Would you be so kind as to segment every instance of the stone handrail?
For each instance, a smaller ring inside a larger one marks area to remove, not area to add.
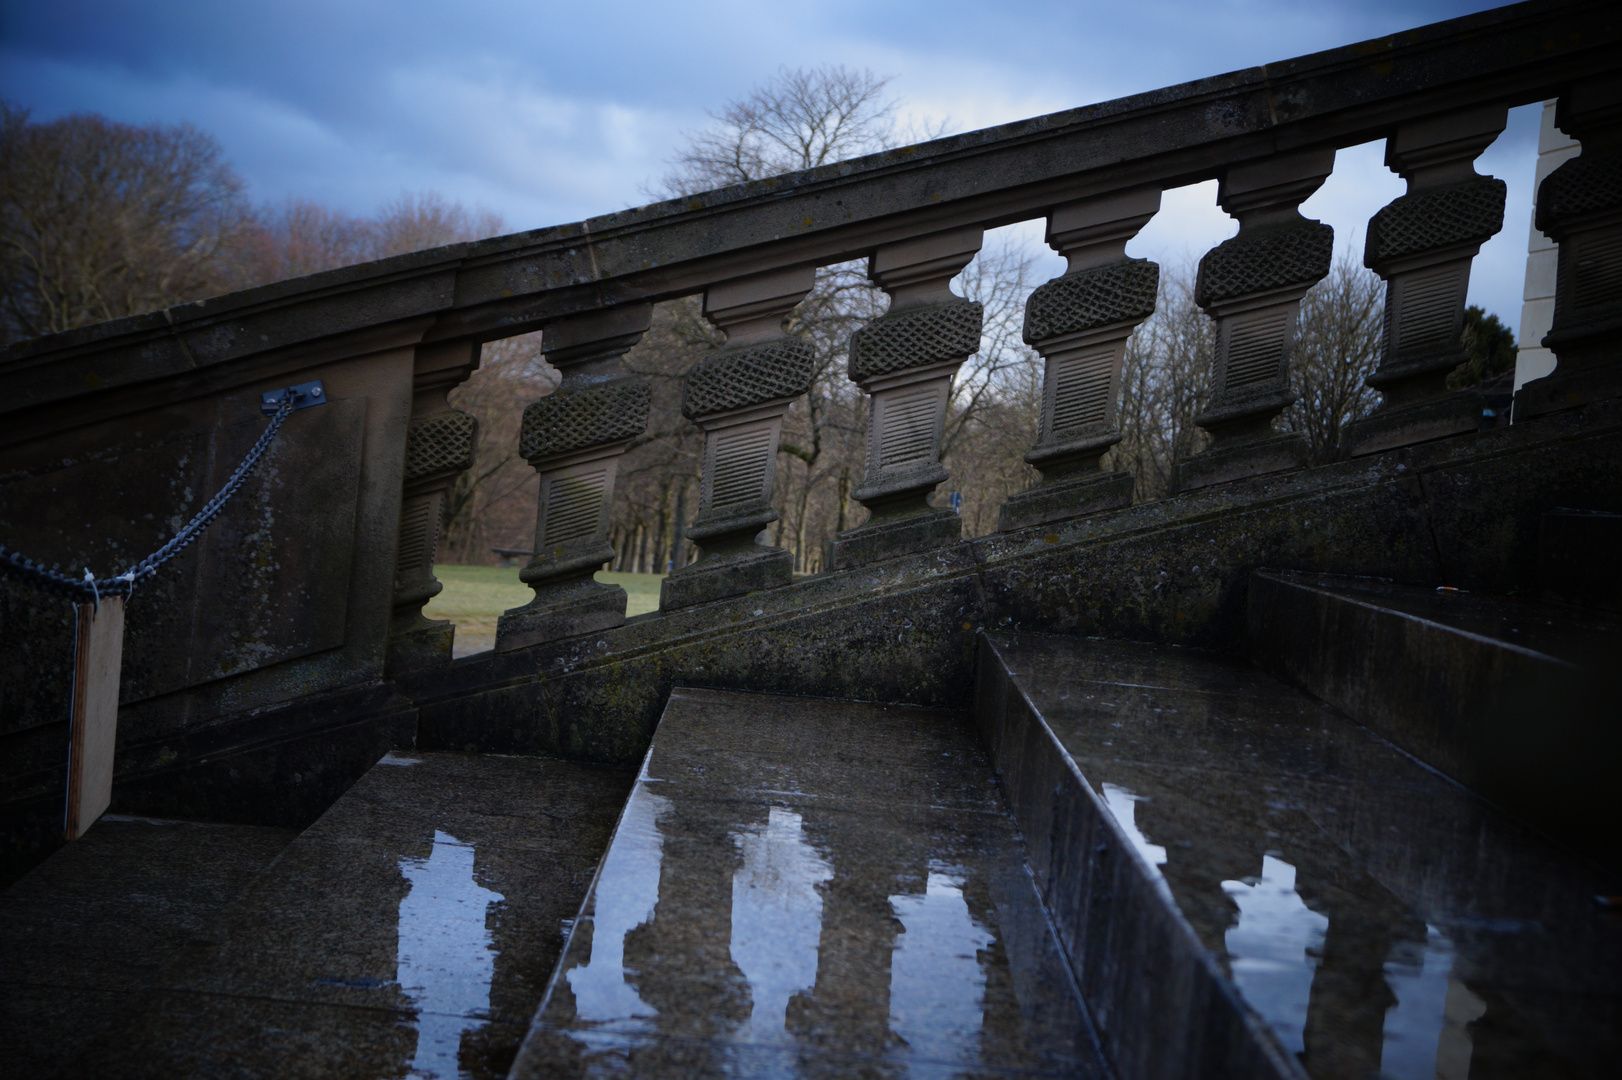
[[[645,425],[650,389],[620,362],[648,326],[653,303],[697,293],[727,343],[688,374],[682,411],[707,433],[700,510],[689,532],[703,558],[665,582],[666,609],[788,582],[787,556],[753,540],[768,521],[781,417],[809,380],[808,357],[780,323],[811,287],[816,267],[862,257],[892,306],[852,339],[850,377],[872,397],[866,476],[854,494],[873,516],[833,543],[832,569],[957,539],[957,519],[925,501],[941,479],[940,432],[953,373],[979,347],[979,306],[951,294],[947,283],[976,255],[985,229],[1043,216],[1068,271],[1031,295],[1025,335],[1047,364],[1040,435],[1029,456],[1043,482],[1004,506],[1002,528],[1016,529],[1127,504],[1130,479],[1098,469],[1101,454],[1119,438],[1118,375],[1126,337],[1153,309],[1157,268],[1123,253],[1168,188],[1213,179],[1240,232],[1201,260],[1197,300],[1219,327],[1214,394],[1198,421],[1215,440],[1181,468],[1175,484],[1184,491],[1302,464],[1301,438],[1274,433],[1272,421],[1292,400],[1287,367],[1300,297],[1328,271],[1333,231],[1297,211],[1332,171],[1335,149],[1382,138],[1409,190],[1372,221],[1365,261],[1389,282],[1386,356],[1369,381],[1386,395],[1384,408],[1349,434],[1347,453],[1364,454],[1475,429],[1471,403],[1447,393],[1472,255],[1503,223],[1504,184],[1476,173],[1471,162],[1503,128],[1507,108],[1558,96],[1563,128],[1585,140],[1584,155],[1549,179],[1563,198],[1540,205],[1540,226],[1562,241],[1562,298],[1551,339],[1564,367],[1527,399],[1527,416],[1612,393],[1616,353],[1605,344],[1619,306],[1616,126],[1622,73],[1622,18],[1609,3],[1531,1],[1301,58],[558,227],[401,256],[22,343],[0,354],[0,448],[78,440],[77,433],[328,367],[364,363],[374,385],[362,488],[392,479],[399,506],[389,642],[395,664],[447,658],[449,633],[419,615],[431,594],[439,504],[477,437],[444,396],[476,366],[480,343],[543,328],[546,357],[565,374],[559,390],[527,410],[520,449],[542,475],[535,555],[522,574],[537,599],[502,618],[498,649],[608,628],[624,620],[624,594],[591,576],[612,555],[604,536],[619,455]]]

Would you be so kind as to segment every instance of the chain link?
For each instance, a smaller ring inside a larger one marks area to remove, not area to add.
[[[288,394],[282,401],[266,428],[224,485],[172,539],[116,577],[98,579],[85,567],[82,579],[76,579],[0,545],[0,574],[20,580],[44,591],[64,596],[78,603],[98,604],[101,596],[132,594],[136,584],[150,577],[197,539],[247,481],[274,439],[286,418],[294,409],[294,395]]]

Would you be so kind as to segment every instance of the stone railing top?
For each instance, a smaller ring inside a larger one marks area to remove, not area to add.
[[[1387,136],[1400,121],[1490,102],[1517,105],[1553,96],[1578,79],[1622,73],[1622,11],[1606,0],[1533,0],[1317,54],[564,225],[394,257],[18,343],[0,354],[0,415],[13,414],[7,443],[125,411],[112,392],[142,386],[170,396],[212,392],[293,367],[314,342],[401,336],[379,332],[411,324],[405,339],[481,341],[516,335],[573,312],[689,295],[715,282],[779,266],[825,264],[869,255],[880,245],[964,226],[992,227],[1040,216],[1061,203],[1127,186],[1178,186],[1211,178],[1231,166],[1307,146],[1346,146]]]

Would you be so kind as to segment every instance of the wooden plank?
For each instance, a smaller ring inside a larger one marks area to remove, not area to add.
[[[116,733],[124,617],[124,598],[118,595],[102,598],[98,608],[88,604],[78,605],[75,669],[70,728],[70,750],[65,830],[67,840],[77,839],[100,817],[110,803]]]

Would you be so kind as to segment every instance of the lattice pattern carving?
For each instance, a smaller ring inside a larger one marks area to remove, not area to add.
[[[641,433],[646,428],[652,389],[644,379],[629,378],[598,386],[589,386],[574,390],[561,390],[530,405],[524,412],[520,436],[520,453],[531,462],[590,447],[631,438]]]
[[[406,447],[404,481],[409,483],[425,476],[445,471],[460,472],[471,466],[477,422],[472,415],[454,410],[436,414],[413,423],[409,431]]]
[[[979,349],[984,309],[980,303],[966,300],[955,301],[908,310],[879,317],[852,335],[848,371],[851,378],[858,381],[883,374],[947,361],[964,359]]]
[[[1381,210],[1370,220],[1365,249],[1365,264],[1374,268],[1393,260],[1419,253],[1460,244],[1485,242],[1502,228],[1507,185],[1501,180],[1482,177],[1440,187],[1418,191],[1399,197]]]
[[[1301,221],[1261,228],[1234,237],[1208,252],[1200,262],[1195,301],[1205,308],[1232,299],[1292,286],[1309,287],[1328,274],[1333,256],[1333,228],[1321,222]]]
[[[1538,229],[1553,237],[1564,221],[1584,215],[1622,207],[1622,154],[1615,153],[1595,155],[1585,150],[1581,155],[1564,163],[1542,182],[1538,190],[1536,224]]]
[[[1042,285],[1031,294],[1027,304],[1023,337],[1027,344],[1125,321],[1144,319],[1153,313],[1158,285],[1159,265],[1147,260],[1128,259],[1067,274]]]
[[[694,419],[779,398],[799,396],[809,388],[815,369],[815,348],[810,342],[786,338],[733,349],[722,349],[701,360],[687,375],[684,381],[683,415]]]

